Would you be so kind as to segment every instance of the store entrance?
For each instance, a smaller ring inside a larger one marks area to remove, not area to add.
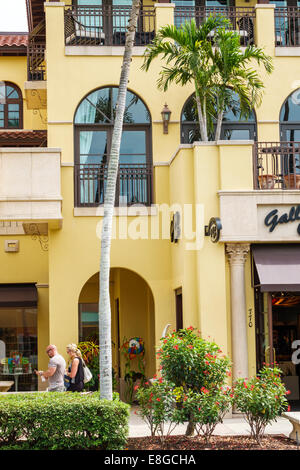
[[[300,292],[271,292],[273,293],[261,292],[258,287],[255,293],[256,307],[257,343],[257,367],[258,371],[262,367],[264,363],[269,364],[276,362],[279,367],[282,371],[282,379],[290,393],[287,397],[292,411],[300,411],[300,385],[299,381],[300,371],[300,354],[297,355],[298,344],[296,342],[300,337]]]

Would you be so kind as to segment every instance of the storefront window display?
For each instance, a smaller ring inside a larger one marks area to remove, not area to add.
[[[37,381],[36,376],[33,372],[37,367],[37,308],[32,308],[0,307],[0,380],[14,380],[14,386],[11,391],[31,391],[37,389]]]

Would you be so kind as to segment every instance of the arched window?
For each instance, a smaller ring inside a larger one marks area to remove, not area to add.
[[[76,182],[75,205],[80,206],[97,206],[104,203],[104,197],[106,182],[109,156],[111,147],[114,122],[116,110],[118,87],[108,87],[95,90],[83,99],[77,109],[74,120],[75,128],[75,160]],[[129,205],[138,203],[148,205],[152,203],[152,165],[151,142],[151,120],[149,111],[141,99],[132,92],[127,91],[126,103],[120,152],[119,172],[117,184],[116,205],[123,204]]]
[[[230,106],[226,110],[224,114],[221,135],[221,140],[255,140],[256,136],[256,120],[254,111],[250,111],[247,119],[242,119],[241,117],[239,97],[232,91],[232,98]],[[197,108],[194,93],[187,100],[183,108],[181,118],[181,143],[190,143],[201,140],[199,126]],[[215,128],[216,123],[214,121],[214,130],[209,137],[209,140],[214,140]]]
[[[282,106],[280,114],[281,140],[286,141],[296,141],[300,142],[300,89],[298,89],[290,94]]]
[[[280,110],[280,140],[285,143],[281,144],[282,152],[282,160],[281,165],[282,165],[285,182],[285,186],[292,189],[296,187],[298,190],[300,187],[300,89],[298,89],[291,93],[285,101]]]
[[[22,95],[20,89],[15,85],[9,82],[0,82],[0,129],[18,129],[23,128],[23,104]]]

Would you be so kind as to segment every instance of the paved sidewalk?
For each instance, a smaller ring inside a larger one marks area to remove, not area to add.
[[[250,435],[250,429],[244,418],[238,417],[228,418],[224,419],[222,424],[217,424],[214,435]],[[129,437],[141,437],[150,436],[150,432],[148,427],[141,418],[135,414],[137,408],[132,406],[131,411],[129,425]],[[286,418],[280,417],[276,422],[266,427],[266,434],[281,434],[288,437],[292,430],[293,426]],[[178,425],[172,433],[172,434],[177,435],[185,434],[186,425]]]

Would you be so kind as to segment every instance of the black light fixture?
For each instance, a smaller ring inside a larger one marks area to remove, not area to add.
[[[169,109],[167,104],[166,103],[161,113],[163,122],[163,132],[164,134],[168,134],[168,125],[170,121],[171,112]]]

